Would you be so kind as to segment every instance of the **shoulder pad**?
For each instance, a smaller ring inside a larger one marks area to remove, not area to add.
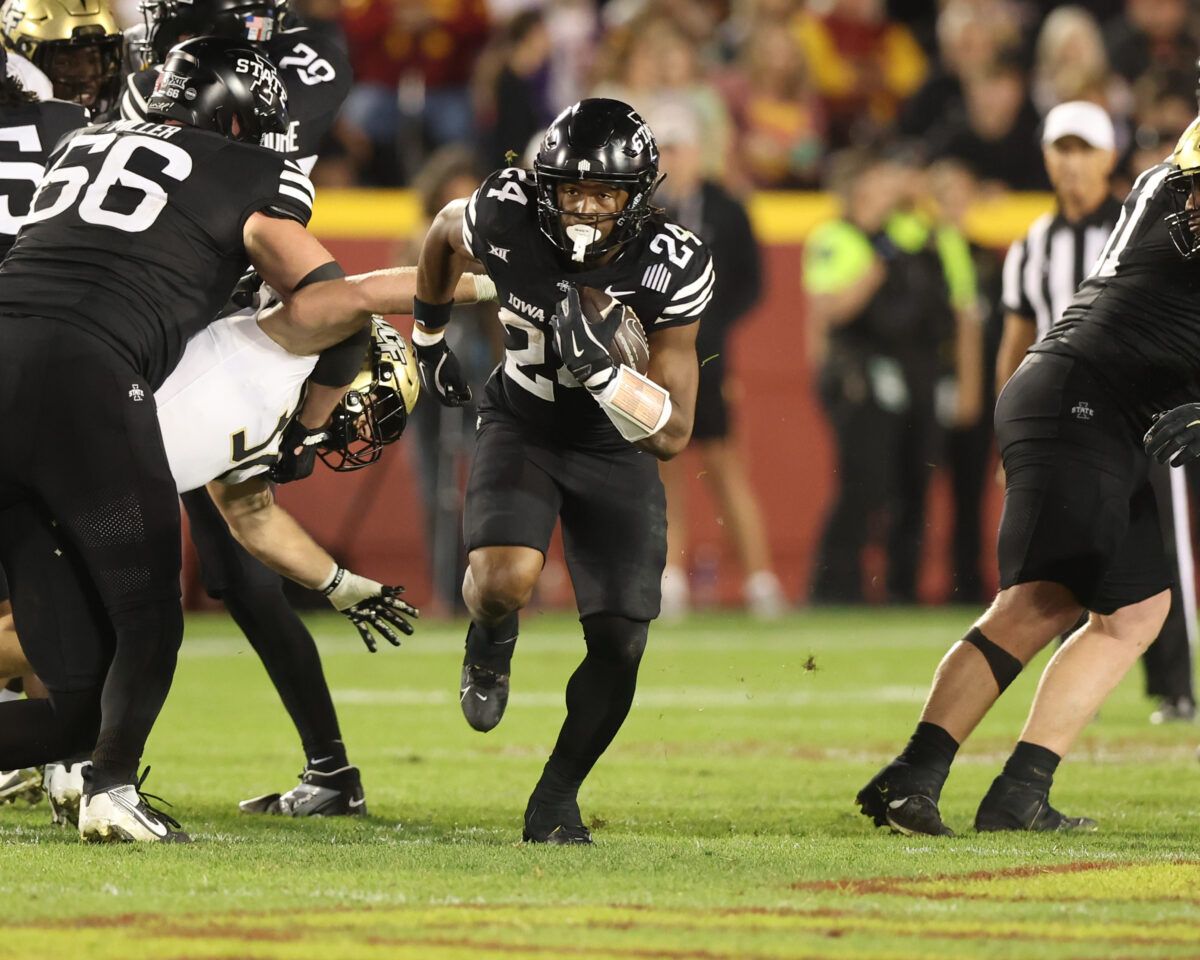
[[[496,239],[516,229],[527,228],[534,221],[536,212],[536,192],[531,171],[520,168],[506,168],[489,175],[469,198],[463,219],[463,235],[465,244],[478,258],[483,254],[485,239]]]
[[[651,326],[655,328],[691,323],[700,318],[712,298],[716,276],[710,251],[700,238],[691,231],[671,222],[652,221],[647,229],[655,230],[638,263],[643,267],[640,283],[643,293],[654,299],[657,305],[656,316]]]

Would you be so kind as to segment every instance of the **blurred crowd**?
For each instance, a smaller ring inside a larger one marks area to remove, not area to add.
[[[451,144],[471,149],[480,169],[490,170],[526,153],[530,141],[562,107],[587,94],[620,96],[648,113],[654,100],[685,100],[700,118],[708,174],[739,194],[752,189],[809,189],[824,186],[832,155],[846,146],[877,146],[900,138],[920,141],[928,158],[961,160],[987,189],[1044,189],[1048,186],[1036,147],[1040,119],[1058,102],[1087,99],[1105,107],[1114,118],[1124,171],[1145,167],[1145,155],[1159,160],[1195,112],[1193,97],[1200,14],[1188,0],[1100,0],[1068,5],[1035,0],[548,0],[294,0],[298,13],[343,38],[355,66],[357,82],[316,174],[325,185],[408,185],[436,150]]]

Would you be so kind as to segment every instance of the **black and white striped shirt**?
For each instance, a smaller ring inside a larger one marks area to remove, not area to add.
[[[1110,196],[1097,210],[1075,223],[1070,223],[1058,211],[1038,217],[1023,239],[1013,242],[1004,263],[1002,303],[1004,309],[1036,322],[1039,341],[1057,323],[1072,300],[1078,287],[1093,268],[1121,212],[1121,203]]]

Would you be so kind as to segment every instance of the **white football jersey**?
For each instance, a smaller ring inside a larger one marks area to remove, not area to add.
[[[203,486],[213,480],[236,483],[267,471],[278,455],[281,433],[298,406],[302,389],[316,362],[317,355],[293,355],[272,340],[258,327],[255,310],[245,310],[216,320],[189,341],[178,365],[156,393],[159,420],[170,467],[180,493]]]

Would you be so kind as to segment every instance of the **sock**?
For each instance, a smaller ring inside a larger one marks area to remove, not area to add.
[[[348,765],[348,760],[344,744],[340,739],[305,746],[306,760],[306,768],[316,770],[325,773],[330,773]]]
[[[555,760],[553,756],[547,762],[540,778],[533,792],[533,797],[539,801],[551,806],[555,806],[576,801],[578,791],[583,779],[570,776],[555,768]]]
[[[918,723],[915,732],[897,759],[914,766],[923,768],[937,774],[944,783],[959,746],[952,736],[943,728],[935,724],[923,721]]]
[[[519,630],[519,614],[514,611],[492,626],[483,625],[475,621],[471,622],[467,636],[464,663],[485,667],[502,674],[508,674]]]
[[[568,682],[566,692],[567,716],[538,788],[553,795],[573,797],[579,786],[620,729],[632,705],[640,659],[646,643],[648,623],[610,615],[593,615],[583,620],[588,653]]]
[[[1018,780],[1044,786],[1048,789],[1052,783],[1054,774],[1061,760],[1061,756],[1046,748],[1029,742],[1019,741],[1003,769],[1003,774]]]

